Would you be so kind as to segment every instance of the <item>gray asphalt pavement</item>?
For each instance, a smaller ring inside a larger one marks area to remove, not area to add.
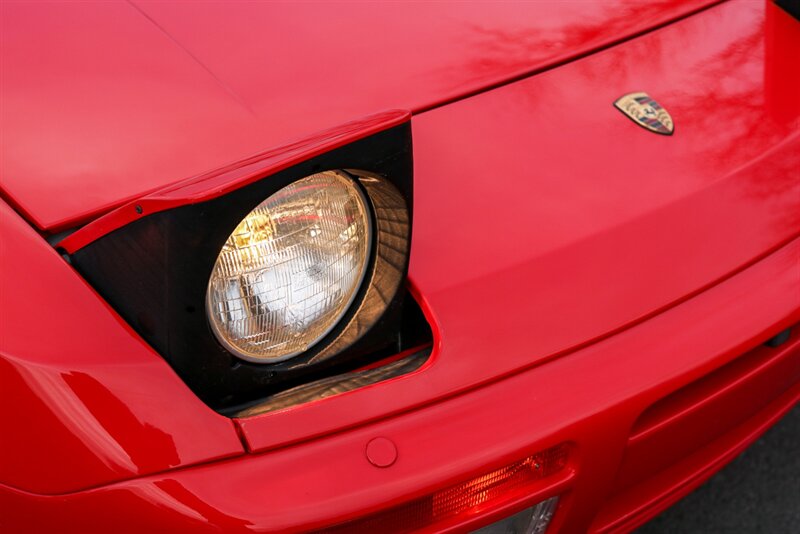
[[[759,440],[724,469],[697,490],[637,531],[637,534],[683,534],[692,533],[715,534],[720,533],[753,534],[757,533],[782,534],[800,534],[800,406],[797,406]]]

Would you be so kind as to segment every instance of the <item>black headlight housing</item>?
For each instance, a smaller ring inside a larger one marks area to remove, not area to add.
[[[379,297],[385,301],[372,311],[372,321],[361,320],[365,308],[369,308],[369,290],[375,280],[362,284],[356,299],[337,326],[319,343],[306,352],[288,360],[274,363],[253,363],[237,358],[222,346],[212,332],[205,312],[206,290],[214,262],[231,231],[257,204],[288,184],[318,172],[332,170],[348,172],[354,179],[389,183],[407,212],[405,227],[394,230],[406,233],[406,239],[392,242],[391,267],[404,280],[407,271],[412,207],[412,161],[410,124],[404,123],[335,149],[259,179],[219,197],[150,214],[143,212],[140,218],[84,246],[70,256],[73,265],[147,342],[156,349],[199,397],[216,410],[232,412],[269,395],[330,374],[352,370],[383,355],[402,350],[412,343],[420,312],[401,283],[399,290]],[[382,279],[381,259],[374,252],[369,264],[375,279]],[[376,190],[364,183],[376,214]]]

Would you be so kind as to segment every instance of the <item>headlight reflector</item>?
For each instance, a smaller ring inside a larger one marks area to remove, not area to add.
[[[231,352],[242,359],[264,363],[282,361],[307,350],[327,335],[346,313],[356,296],[368,267],[373,232],[368,202],[358,185],[344,173],[327,171],[303,178],[276,192],[251,211],[239,224],[226,241],[216,261],[208,284],[206,308],[212,329],[220,342]]]

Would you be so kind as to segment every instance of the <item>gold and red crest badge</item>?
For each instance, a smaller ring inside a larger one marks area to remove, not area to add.
[[[646,93],[642,92],[635,92],[623,96],[614,102],[614,106],[639,125],[653,132],[665,135],[671,135],[674,130],[674,124],[671,116],[661,105]]]

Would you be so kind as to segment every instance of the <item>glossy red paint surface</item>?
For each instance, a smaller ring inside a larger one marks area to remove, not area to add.
[[[192,394],[158,354],[153,353],[36,232],[6,205],[0,204],[0,389],[7,400],[0,408],[3,431],[0,441],[0,485],[43,494],[65,493],[114,481],[244,453],[231,421],[213,412]]]
[[[575,353],[466,394],[417,410],[319,439],[265,453],[129,481],[61,497],[43,497],[6,489],[0,490],[0,509],[15,511],[0,518],[11,532],[98,531],[138,532],[159,529],[172,532],[203,532],[298,531],[381,509],[474,476],[567,440],[576,446],[563,477],[546,478],[529,499],[534,501],[556,494],[565,495],[553,531],[582,532],[588,528],[614,481],[632,427],[641,413],[655,401],[718,368],[786,326],[800,321],[797,291],[800,286],[800,241],[794,241],[758,264],[653,319]],[[753,420],[714,441],[715,449],[689,472],[659,486],[671,500],[683,494],[751,440],[800,398],[797,380],[793,388],[774,395]],[[390,468],[375,468],[364,456],[364,446],[378,435],[390,438],[398,448],[398,460]],[[790,353],[796,375],[800,373],[800,339],[796,335],[790,344],[775,350],[775,357]],[[476,519],[473,527],[511,511],[505,508]],[[648,504],[658,509],[665,504],[661,495]]]
[[[19,257],[3,253],[1,386],[14,388],[37,409],[32,414],[7,406],[0,413],[3,426],[22,429],[0,458],[14,458],[0,473],[0,527],[11,532],[163,530],[178,532],[304,530],[372,513],[481,474],[558,443],[573,444],[569,470],[540,484],[527,498],[473,518],[460,528],[479,526],[555,494],[563,495],[552,531],[627,531],[693,488],[743,448],[800,399],[800,340],[797,333],[779,349],[758,348],[767,338],[800,321],[800,127],[800,72],[790,68],[800,52],[800,25],[771,4],[733,0],[575,62],[414,116],[415,204],[410,284],[434,330],[435,346],[429,364],[411,375],[298,407],[230,423],[201,404],[154,352],[141,343],[34,231],[3,206],[0,223]],[[677,125],[674,137],[657,136],[636,126],[611,105],[622,93],[645,90],[668,108]],[[398,456],[390,467],[376,468],[366,456],[367,444],[378,436],[392,440]],[[30,309],[30,302],[46,302],[52,322],[44,339],[29,314],[12,314],[7,310]],[[40,367],[62,402],[51,401],[50,390],[16,376]],[[174,441],[179,460],[149,442],[153,427]],[[74,465],[51,455],[53,441],[70,444]],[[84,373],[107,389],[69,385],[73,373]],[[211,173],[213,188],[191,189],[202,196],[226,187],[224,174]],[[679,441],[688,448],[667,467],[655,459],[668,457]],[[673,441],[649,439],[666,430]],[[102,440],[85,434],[103,428]],[[193,201],[181,192],[174,202]]]
[[[458,8],[436,3],[414,5],[354,3],[344,6],[325,2],[292,5],[263,2],[216,3],[152,2],[43,3],[2,2],[2,150],[0,173],[5,194],[40,229],[56,230],[76,225],[144,193],[216,169],[313,133],[388,109],[421,110],[614,42],[708,5],[710,0],[642,2],[619,1],[565,5],[561,3],[467,4]]]
[[[254,181],[331,150],[408,121],[411,115],[406,111],[395,110],[376,114],[327,130],[285,146],[255,155],[250,158],[200,176],[190,178],[171,186],[134,200],[82,227],[58,243],[58,247],[71,254],[98,238],[143,216],[176,207],[216,198]]]

